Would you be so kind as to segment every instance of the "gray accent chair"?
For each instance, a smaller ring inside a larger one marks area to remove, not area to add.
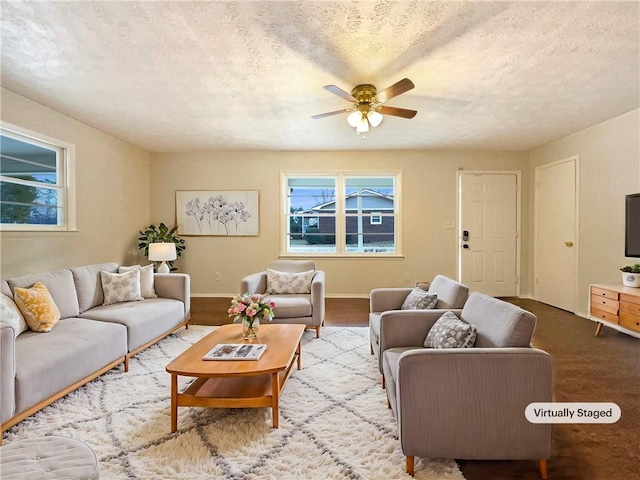
[[[407,473],[414,474],[414,457],[445,458],[472,460],[537,460],[541,478],[547,479],[547,461],[551,455],[552,424],[530,424],[525,417],[525,409],[531,402],[551,402],[553,397],[553,363],[550,354],[529,345],[537,321],[534,315],[514,305],[474,291],[469,297],[461,314],[462,321],[477,326],[477,339],[474,348],[442,349],[423,348],[423,341],[440,314],[434,311],[412,322],[396,323],[403,333],[395,336],[383,355],[383,374],[386,380],[388,401],[397,421],[400,444],[406,459]]]
[[[275,294],[265,295],[267,287],[267,270],[249,275],[241,279],[240,293],[259,294],[264,295],[266,300],[275,302],[273,322],[282,323],[303,324],[316,330],[316,337],[320,337],[320,329],[323,324],[325,312],[325,272],[316,269],[315,262],[304,260],[280,260],[269,262],[266,268],[282,272],[299,273],[311,270],[315,271],[311,284],[311,292],[307,294]]]
[[[414,288],[380,288],[370,291],[370,302],[369,325],[371,351],[377,359],[380,373],[383,372],[383,361],[382,354],[388,347],[389,343],[404,345],[404,330],[400,326],[404,322],[421,324],[425,315],[431,318],[435,311],[438,316],[447,310],[453,310],[458,316],[467,299],[469,291],[467,286],[443,275],[437,275],[430,284],[428,291],[437,294],[438,300],[434,310],[400,310],[404,300]],[[395,337],[400,334],[400,338]]]

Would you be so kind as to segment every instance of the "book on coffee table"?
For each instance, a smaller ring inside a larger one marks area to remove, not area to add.
[[[203,357],[203,360],[258,360],[267,348],[267,344],[218,344]]]

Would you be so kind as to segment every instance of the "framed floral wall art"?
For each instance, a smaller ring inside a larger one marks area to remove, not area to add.
[[[258,191],[176,191],[176,217],[179,235],[257,236],[259,232],[259,216]]]

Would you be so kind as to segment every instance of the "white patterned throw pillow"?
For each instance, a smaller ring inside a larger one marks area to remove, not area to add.
[[[140,284],[141,296],[144,298],[158,298],[154,288],[154,267],[152,263],[143,267],[139,265],[125,266],[120,266],[117,273],[125,273],[133,269],[137,269],[140,270]]]
[[[0,311],[0,315],[2,322],[9,325],[13,328],[15,337],[16,337],[21,333],[29,329],[29,327],[23,316],[17,306],[12,299],[4,294],[1,294]]]
[[[477,328],[473,325],[468,324],[459,319],[453,312],[447,311],[437,320],[428,333],[424,342],[424,347],[437,349],[448,348],[469,348],[474,346],[477,334]]]
[[[311,284],[315,271],[311,270],[304,272],[297,273],[283,272],[267,269],[267,285],[266,294],[306,294],[311,292]]]
[[[100,271],[104,296],[104,301],[103,305],[108,305],[123,302],[143,300],[140,289],[140,269],[133,269],[124,273],[111,273]]]
[[[419,287],[415,287],[405,299],[401,307],[402,310],[431,309],[435,309],[437,302],[437,294],[428,292]]]

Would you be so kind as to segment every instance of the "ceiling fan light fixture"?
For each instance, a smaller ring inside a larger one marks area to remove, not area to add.
[[[361,112],[359,110],[355,110],[347,116],[347,123],[352,127],[357,128],[360,123],[363,117]]]
[[[360,84],[355,86],[350,93],[334,85],[324,85],[324,89],[352,103],[350,108],[328,112],[312,116],[313,120],[348,112],[347,119],[348,126],[355,128],[357,135],[369,132],[370,128],[374,128],[380,125],[386,115],[410,119],[416,116],[417,111],[383,105],[383,103],[416,87],[408,78],[404,78],[379,93],[373,84]]]
[[[367,114],[367,119],[371,125],[371,126],[375,128],[375,127],[379,126],[383,119],[383,115],[378,112],[374,110],[370,110]]]
[[[369,122],[368,122],[366,117],[363,115],[357,127],[356,126],[356,130],[358,134],[363,133],[365,133],[369,131]]]

